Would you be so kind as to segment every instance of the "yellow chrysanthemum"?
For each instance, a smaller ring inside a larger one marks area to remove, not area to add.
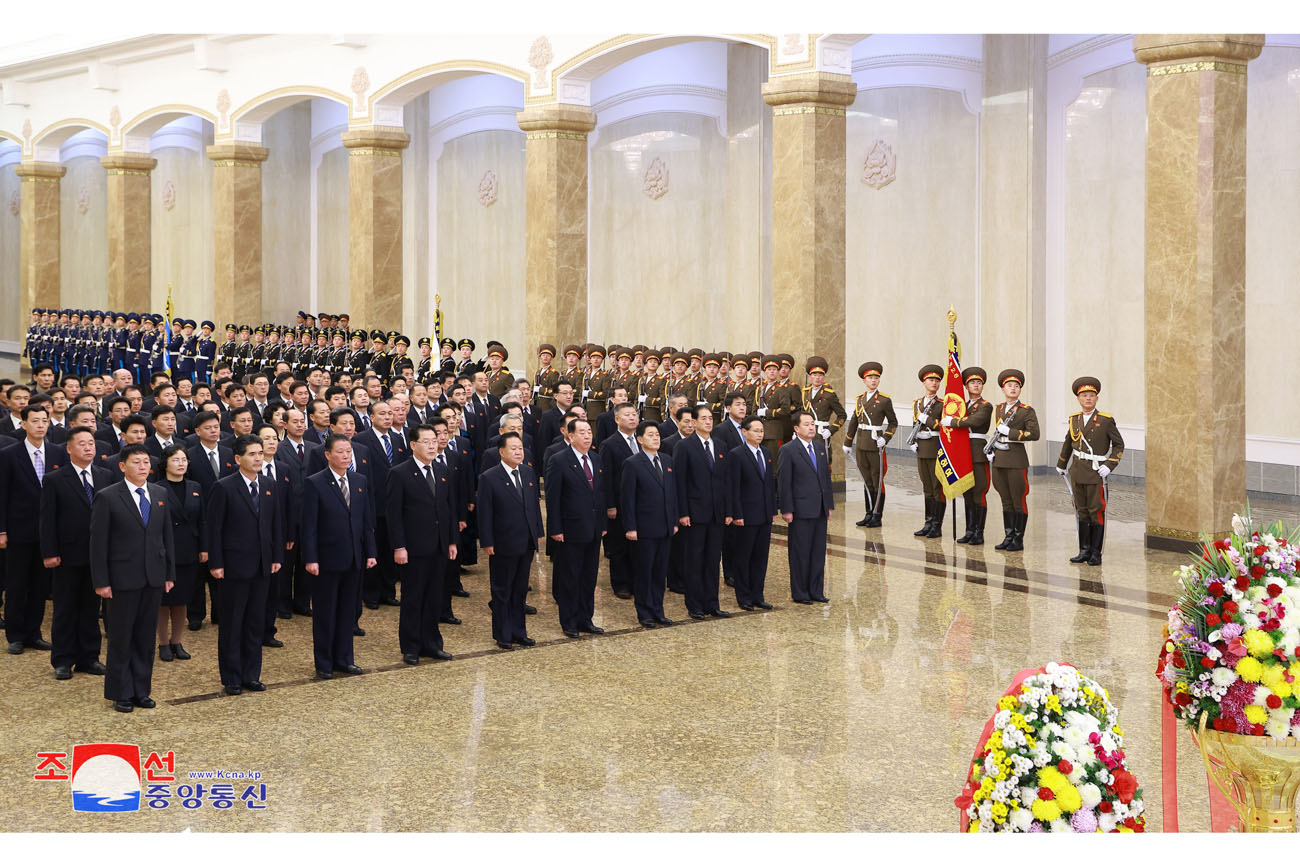
[[[1055,801],[1045,801],[1037,798],[1032,805],[1032,812],[1035,818],[1043,822],[1048,823],[1055,820],[1061,816],[1061,808],[1057,805]]]
[[[1045,708],[1058,714],[1062,713],[1059,695],[1053,694],[1048,696],[1047,700],[1045,702]]]
[[[1003,696],[998,702],[998,708],[1001,710],[1013,710],[1019,704],[1015,697],[1011,696]]]
[[[991,794],[995,786],[995,780],[991,777],[986,776],[981,783],[980,790],[986,795]]]
[[[1024,723],[1024,717],[1022,714],[1013,712],[1010,716],[1009,723],[1015,727],[1020,728]]]
[[[1293,685],[1283,680],[1270,686],[1274,694],[1283,699],[1290,697],[1293,693]]]
[[[1082,804],[1082,798],[1080,793],[1076,787],[1067,783],[1060,791],[1056,791],[1057,797],[1056,801],[1063,812],[1072,812],[1081,808]]]
[[[1008,808],[1006,804],[995,802],[992,806],[992,815],[995,822],[1000,824],[1005,822],[1008,814]]]
[[[1248,652],[1256,658],[1265,658],[1273,653],[1275,646],[1271,636],[1267,633],[1259,629],[1248,629],[1243,636],[1243,642]]]
[[[1244,713],[1248,721],[1254,724],[1263,724],[1268,718],[1267,710],[1263,707],[1254,704],[1244,707]]]
[[[978,833],[980,829],[980,822],[977,818],[976,820],[971,821],[967,832],[974,833]]]
[[[1263,671],[1263,665],[1256,659],[1248,656],[1241,659],[1237,664],[1235,668],[1236,672],[1241,679],[1247,682],[1259,682]]]
[[[1069,783],[1065,776],[1058,771],[1055,767],[1049,765],[1040,769],[1038,775],[1040,785],[1047,787],[1055,793],[1059,794],[1060,790]]]
[[[1124,734],[1122,729],[1116,724],[1112,729],[1115,734],[1123,738]]]
[[[1285,682],[1285,671],[1282,665],[1278,664],[1265,664],[1261,673],[1260,682],[1265,685],[1271,688],[1280,683]]]
[[[1300,679],[1300,663],[1293,662],[1289,667],[1288,670],[1293,679]]]

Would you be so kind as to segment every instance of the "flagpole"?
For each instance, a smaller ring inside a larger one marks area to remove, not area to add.
[[[955,334],[955,323],[957,319],[957,315],[954,308],[951,304],[947,316],[950,328],[949,349],[951,354],[951,348],[954,344]],[[953,499],[952,516],[952,536],[954,540],[957,538],[957,522],[956,503]]]

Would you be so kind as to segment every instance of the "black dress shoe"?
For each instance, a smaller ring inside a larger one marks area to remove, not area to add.
[[[38,638],[34,640],[25,642],[24,646],[35,650],[48,651],[52,650],[52,644],[44,639]]]
[[[15,655],[22,654],[24,650],[23,642],[19,641],[15,641],[8,644],[7,653]]]
[[[353,635],[358,637],[367,635],[364,629],[358,626],[353,629]]]
[[[564,629],[563,634],[567,637],[576,639],[580,637],[580,633],[576,630],[572,630]]]
[[[497,641],[496,643],[499,648],[503,650],[512,651],[513,649],[513,644],[508,641]]]
[[[285,610],[279,610],[276,615],[278,619],[283,619],[287,620],[292,618],[292,612]]]
[[[359,675],[364,673],[363,669],[355,664],[344,666],[336,669],[337,671],[351,675]]]
[[[182,644],[177,643],[169,645],[175,659],[180,660],[187,660],[191,659],[191,655],[185,650]]]
[[[626,600],[633,598],[633,594],[625,590],[615,590],[614,594],[617,598]]]
[[[589,623],[579,626],[579,630],[592,634],[604,634],[604,629],[591,623]]]
[[[462,588],[458,590],[453,590],[451,594],[456,597],[465,598],[470,597],[470,593]]]
[[[333,672],[324,670],[318,669],[315,672],[316,678],[323,680],[329,680],[333,678]]]
[[[419,658],[418,654],[412,653],[403,654],[402,658],[403,662],[409,665],[417,665],[419,661]]]
[[[365,601],[364,605],[366,609],[374,611],[379,609],[379,602],[373,602]]]
[[[263,646],[273,648],[282,648],[284,645],[283,641],[275,638],[270,638],[263,641]]]
[[[431,658],[446,661],[452,660],[453,655],[442,650],[434,650],[429,654]]]
[[[145,709],[151,709],[156,707],[156,702],[150,697],[146,696],[142,698],[132,698],[132,703],[137,707]]]
[[[67,680],[72,678],[72,672],[70,668],[65,666],[54,667],[54,675],[56,680]]]
[[[524,613],[527,615],[533,615],[537,614],[537,608],[534,606],[525,603],[524,608]]]
[[[675,624],[674,621],[665,617],[656,617],[655,621],[658,625],[665,626],[670,626]]]
[[[311,610],[309,606],[306,607],[294,606],[292,610],[294,614],[305,616],[311,616]]]
[[[191,631],[199,631],[202,627],[202,621],[189,621],[187,624],[187,629]]]
[[[819,603],[829,603],[830,599],[824,596],[815,596],[812,600]]]
[[[256,692],[261,692],[266,691],[267,687],[263,682],[256,680],[252,681],[242,683],[242,688],[247,691]]]
[[[227,685],[224,688],[226,695],[235,696],[242,694],[242,686],[238,685]]]
[[[755,607],[766,610],[774,610],[773,605],[764,601],[758,601],[754,603]]]
[[[657,628],[657,623],[653,620],[643,619],[639,620],[639,624],[643,627],[647,629],[652,629]]]
[[[724,577],[724,584],[729,587],[734,587],[735,583],[733,578]]]
[[[159,660],[166,662],[170,662],[174,660],[174,655],[169,644],[158,645]]]
[[[755,607],[750,604],[741,604],[737,605],[743,610],[748,611],[754,611]]]
[[[709,615],[713,616],[716,618],[728,618],[732,615],[728,612],[720,609],[716,609],[709,612]]]
[[[707,614],[701,613],[691,612],[689,615],[691,619],[698,620],[703,620],[707,618]]]
[[[439,622],[442,623],[454,625],[462,625],[462,620],[454,616],[448,616],[446,617],[440,617]]]
[[[114,702],[114,709],[119,712],[126,713],[133,712],[134,707],[133,704],[130,700],[118,700]]]
[[[513,639],[513,643],[528,647],[536,646],[536,640],[529,637],[525,636],[523,637],[517,637]]]
[[[380,598],[380,604],[390,606],[401,606],[399,601],[394,595],[393,597]]]
[[[811,599],[794,599],[794,603],[805,605],[810,605],[813,603]]]
[[[101,676],[106,675],[107,671],[106,667],[98,661],[94,661],[88,664],[75,666],[74,670],[82,673]]]

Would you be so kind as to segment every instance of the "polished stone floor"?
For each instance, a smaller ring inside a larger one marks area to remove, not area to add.
[[[783,538],[775,540],[768,585],[776,610],[700,622],[687,620],[680,596],[670,594],[666,611],[680,626],[650,631],[638,629],[632,605],[611,595],[603,567],[595,620],[607,634],[570,641],[560,633],[546,564],[535,565],[530,632],[539,646],[502,653],[490,639],[485,561],[465,577],[472,598],[456,600],[462,626],[443,626],[451,662],[402,665],[396,643],[397,608],[365,613],[356,655],[365,675],[326,682],[313,681],[309,621],[301,616],[280,624],[286,647],[265,652],[265,694],[219,695],[213,627],[185,635],[192,661],[155,664],[155,710],[118,715],[102,697],[102,680],[84,675],[56,683],[45,652],[0,657],[0,717],[7,721],[0,742],[0,830],[563,831],[947,831],[956,827],[955,797],[978,733],[1017,669],[1068,660],[1106,685],[1120,710],[1130,764],[1144,785],[1152,830],[1161,827],[1159,697],[1152,671],[1179,556],[1142,548],[1142,488],[1115,483],[1104,567],[1073,566],[1074,525],[1064,490],[1054,475],[1034,478],[1026,551],[1007,554],[992,549],[999,532],[981,549],[912,538],[922,516],[914,462],[893,461],[884,529],[860,529],[861,487],[854,479],[831,524],[826,606],[790,604]],[[33,782],[38,753],[94,742],[123,742],[175,753],[179,772],[218,770],[260,770],[268,789],[266,810],[170,807],[102,817],[73,813],[67,782]],[[1179,743],[1183,829],[1207,829],[1205,782],[1189,737]],[[1256,513],[1297,518],[1292,503],[1257,502]]]

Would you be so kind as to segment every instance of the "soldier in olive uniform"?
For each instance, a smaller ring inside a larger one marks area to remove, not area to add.
[[[983,545],[984,524],[987,514],[987,493],[991,483],[990,466],[984,452],[993,409],[993,405],[981,397],[986,375],[985,371],[977,366],[969,366],[962,373],[963,383],[967,391],[966,414],[960,419],[945,414],[941,421],[942,426],[969,430],[973,477],[973,486],[963,494],[966,519],[966,533],[956,540],[959,544]]]
[[[632,368],[632,364],[635,354],[634,348],[620,346],[617,351],[615,359],[616,369],[611,375],[611,394],[613,388],[620,387],[625,389],[627,396],[627,402],[640,406],[639,396],[640,377]]]
[[[551,365],[556,354],[554,345],[547,343],[541,343],[538,350],[539,369],[533,380],[533,400],[537,403],[536,413],[540,416],[555,406],[554,394],[556,386],[561,378],[559,371],[553,369]]]
[[[565,345],[564,352],[565,367],[560,378],[568,382],[573,386],[575,402],[580,402],[580,398],[583,375],[583,371],[579,364],[583,349],[575,344]]]
[[[696,405],[709,407],[715,419],[720,422],[723,417],[723,400],[728,390],[729,381],[719,375],[722,359],[720,353],[709,353],[704,356],[703,374],[696,385]]]
[[[1006,400],[995,407],[992,420],[993,452],[992,483],[1002,502],[1006,537],[994,549],[1016,551],[1023,550],[1023,538],[1027,520],[1028,456],[1023,443],[1038,440],[1040,433],[1035,411],[1019,399],[1025,375],[1017,369],[1007,369],[999,373],[998,381]]]
[[[354,379],[363,375],[370,362],[370,354],[365,348],[367,335],[364,330],[356,330],[351,333],[350,350],[345,367],[350,372]],[[425,337],[420,343],[427,346],[431,341]]]
[[[611,378],[610,374],[603,370],[603,363],[606,353],[604,346],[592,343],[587,348],[589,366],[584,372],[580,391],[589,418],[594,419],[606,411],[610,392]]]
[[[832,452],[829,446],[829,439],[844,425],[847,415],[840,397],[825,381],[828,363],[823,356],[810,356],[805,363],[806,373],[809,377],[810,384],[800,392],[800,407],[812,413],[818,435],[827,443],[827,455],[829,464]]]
[[[853,455],[864,483],[866,510],[864,518],[855,525],[866,527],[881,527],[885,496],[884,477],[887,472],[886,445],[896,432],[898,424],[890,395],[878,391],[883,366],[879,362],[869,361],[859,366],[858,373],[866,389],[857,399],[854,412],[849,418],[845,430],[844,453]]]
[[[791,403],[789,389],[779,386],[776,381],[780,363],[776,355],[767,355],[762,358],[763,379],[755,394],[755,415],[763,420],[763,446],[769,451],[768,458],[776,465],[777,453],[784,441],[785,430],[790,416],[794,408]]]
[[[664,421],[663,413],[666,402],[665,379],[659,375],[660,357],[655,350],[648,350],[643,359],[644,371],[638,384],[638,400],[642,419],[660,423]]]
[[[500,399],[513,388],[515,378],[505,363],[508,359],[508,349],[499,343],[490,347],[488,355],[488,392]]]
[[[940,440],[937,432],[943,412],[943,399],[936,394],[944,376],[944,369],[938,365],[930,364],[921,368],[918,375],[924,386],[925,393],[913,402],[913,422],[917,429],[911,448],[917,456],[919,473],[925,501],[925,522],[922,528],[913,534],[918,537],[939,538],[942,534],[942,524],[947,501],[936,473],[936,469]]]
[[[1117,467],[1123,455],[1124,443],[1113,416],[1095,409],[1101,385],[1095,377],[1079,377],[1071,387],[1083,410],[1069,417],[1067,436],[1058,459],[1057,472],[1068,477],[1073,487],[1073,498],[1078,523],[1079,553],[1069,560],[1074,563],[1086,563],[1093,566],[1101,566],[1105,527],[1106,492],[1105,480]]]
[[[687,353],[675,352],[670,356],[671,373],[667,378],[665,385],[666,398],[681,394],[686,396],[688,405],[693,405],[695,401],[695,390],[686,373],[689,363],[689,357]]]

